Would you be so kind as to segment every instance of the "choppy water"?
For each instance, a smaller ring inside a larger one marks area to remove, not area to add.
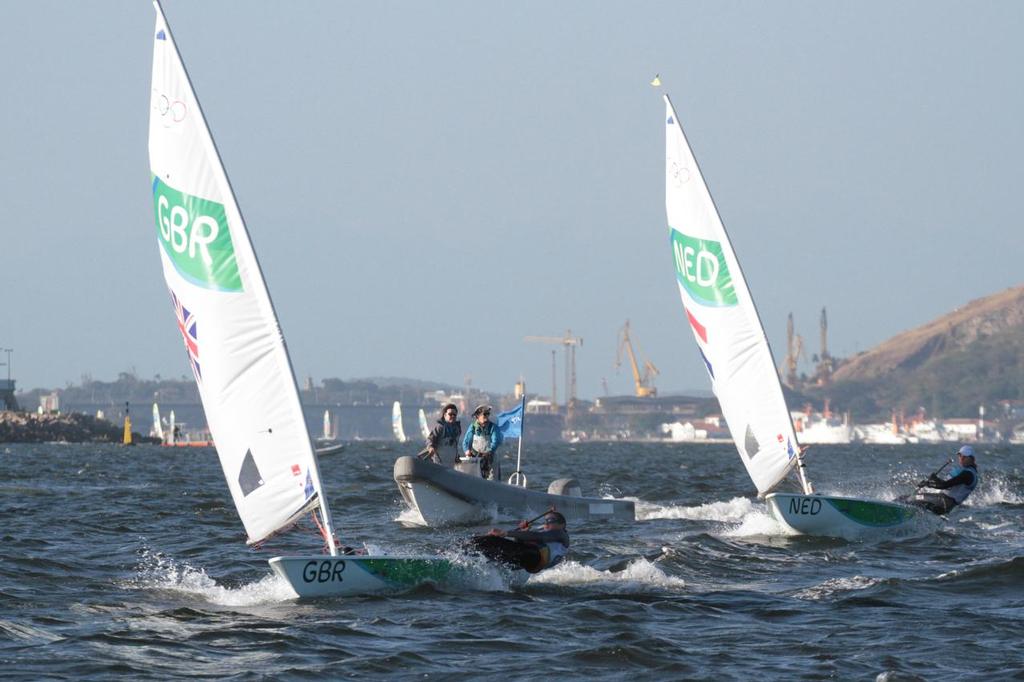
[[[56,445],[0,445],[0,676],[91,679],[402,677],[529,678],[560,675],[608,679],[634,675],[646,678],[1024,679],[1024,448],[983,449],[978,459],[984,481],[971,499],[932,533],[855,542],[786,537],[757,500],[732,446],[585,444],[552,446],[526,456],[524,468],[538,485],[572,472],[590,492],[636,497],[640,523],[602,523],[572,528],[573,554],[570,562],[514,586],[497,570],[476,588],[453,593],[427,587],[396,597],[299,601],[270,572],[264,560],[278,551],[309,551],[318,544],[311,526],[258,553],[247,549],[213,451]],[[342,537],[390,551],[437,551],[474,531],[406,528],[391,472],[397,446],[357,443],[321,464]],[[820,446],[810,452],[808,467],[819,491],[892,498],[943,462],[951,447],[901,446]]]

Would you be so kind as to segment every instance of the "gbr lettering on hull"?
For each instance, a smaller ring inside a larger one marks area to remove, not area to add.
[[[343,578],[342,574],[347,566],[345,560],[311,560],[304,566],[302,575],[304,582],[309,583],[343,582]]]

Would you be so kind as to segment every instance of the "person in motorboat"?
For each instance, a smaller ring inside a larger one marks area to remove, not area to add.
[[[458,418],[458,410],[455,404],[449,403],[442,406],[441,415],[427,437],[425,449],[419,453],[419,458],[428,459],[436,464],[445,465],[444,458],[439,454],[439,450],[452,453],[457,459],[462,432],[462,425]]]
[[[969,445],[964,445],[957,451],[958,465],[954,467],[949,478],[944,480],[940,479],[937,474],[933,474],[927,479],[918,483],[917,487],[935,489],[943,492],[920,492],[908,500],[909,504],[923,508],[935,514],[944,515],[963,502],[977,486],[979,475],[975,459],[975,449]]]
[[[495,423],[490,421],[491,407],[487,405],[479,405],[473,412],[473,420],[463,436],[462,447],[466,458],[477,457],[481,458],[480,469],[482,477],[494,480],[500,480],[500,465],[496,458],[496,451],[502,440],[500,431]]]
[[[529,531],[530,522],[522,522],[517,530],[509,531],[494,528],[486,535],[475,537],[469,543],[471,549],[483,554],[486,558],[503,564],[513,569],[521,569],[533,574],[559,564],[567,555],[570,543],[565,517],[557,511],[551,510],[544,515],[543,531]]]

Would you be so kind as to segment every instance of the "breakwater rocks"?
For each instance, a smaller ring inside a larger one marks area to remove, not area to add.
[[[44,414],[4,411],[0,413],[0,442],[121,442],[123,434],[123,427],[96,418],[90,415],[79,413],[57,414]],[[152,440],[133,433],[133,439],[137,442],[148,442]]]

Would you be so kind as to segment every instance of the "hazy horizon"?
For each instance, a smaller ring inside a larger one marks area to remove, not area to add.
[[[912,2],[891,5],[698,3],[480,5],[476,3],[342,5],[328,2],[284,4],[167,0],[163,6],[230,176],[277,309],[300,385],[306,377],[408,376],[506,391],[523,375],[531,392],[550,393],[550,346],[522,342],[525,335],[578,335],[579,396],[631,393],[629,368],[614,372],[617,332],[627,318],[641,351],[660,369],[658,392],[671,393],[708,385],[676,292],[664,210],[664,138],[661,91],[671,94],[746,274],[778,362],[784,354],[786,315],[792,311],[809,355],[817,352],[819,310],[828,307],[830,352],[845,358],[985,295],[1022,283],[1016,267],[1024,239],[1015,214],[1024,94],[1015,86],[1023,56],[1024,4]],[[140,377],[187,375],[189,371],[160,269],[148,185],[147,129],[154,11],[147,2],[125,0],[95,5],[43,1],[5,5],[9,33],[0,46],[7,103],[0,111],[5,137],[3,288],[6,293],[0,348],[14,348],[14,377],[22,389],[63,386],[89,372],[102,381],[134,367]],[[558,348],[558,399],[565,395],[562,349]],[[664,89],[647,84],[659,72]]]

